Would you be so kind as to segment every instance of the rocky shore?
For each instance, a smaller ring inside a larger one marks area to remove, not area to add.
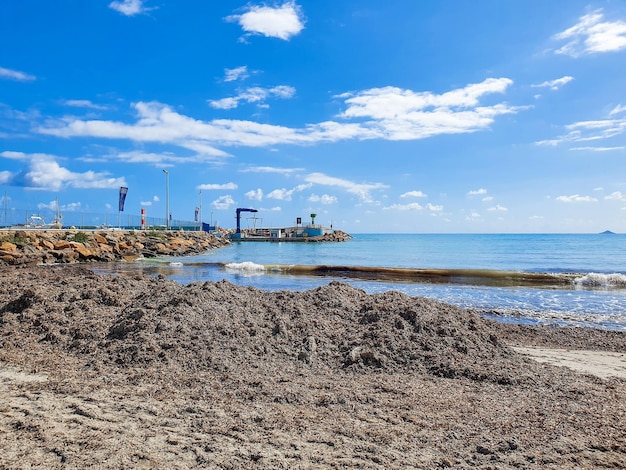
[[[532,347],[608,351],[617,356],[626,355],[626,336],[619,332],[510,325],[487,321],[474,313],[442,303],[392,292],[372,295],[338,282],[304,292],[271,292],[219,282],[198,282],[183,286],[160,276],[97,276],[84,265],[0,267],[0,469],[154,468],[289,469],[351,468],[368,469],[433,468],[533,469],[626,468],[626,379],[610,376],[606,378],[532,360],[517,350]]]
[[[0,265],[29,265],[59,263],[129,261],[142,257],[148,258],[162,256],[181,256],[197,254],[230,244],[226,237],[217,237],[209,233],[197,231],[84,231],[73,229],[71,230],[36,230],[31,231],[17,230],[8,230],[0,231]]]

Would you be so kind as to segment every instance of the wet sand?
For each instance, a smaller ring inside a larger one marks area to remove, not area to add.
[[[306,292],[268,292],[221,282],[195,283],[183,286],[163,278],[139,275],[99,276],[77,265],[0,268],[0,468],[443,468],[626,468],[626,380],[623,376],[626,334],[608,331],[508,325],[485,320],[474,313],[434,301],[393,292],[372,295],[338,282]]]

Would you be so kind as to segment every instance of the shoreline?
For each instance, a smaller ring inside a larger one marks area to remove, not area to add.
[[[625,378],[604,378],[533,360],[514,348],[580,349],[615,356],[626,354],[626,334],[619,332],[500,324],[451,305],[392,292],[371,295],[338,281],[306,292],[272,292],[220,282],[195,282],[185,286],[160,276],[132,275],[102,276],[91,272],[86,265],[0,267],[0,430],[0,465],[9,469],[31,466],[54,468],[192,468],[334,468],[338,466],[365,468],[521,468],[626,467]]]

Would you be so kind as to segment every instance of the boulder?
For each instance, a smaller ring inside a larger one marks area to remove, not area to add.
[[[74,246],[74,251],[77,252],[82,259],[92,259],[97,257],[98,256],[98,252],[89,248],[82,244],[76,244],[75,248]]]
[[[54,243],[50,242],[52,241],[46,240],[45,239],[40,241],[40,247],[50,250],[53,250],[54,248]]]
[[[0,244],[0,250],[4,251],[5,252],[13,253],[17,251],[17,245],[13,243],[7,242],[5,241]]]
[[[95,234],[94,235],[94,241],[101,245],[103,244],[107,244],[108,246],[108,242],[107,239],[103,236],[97,233]]]
[[[72,246],[70,242],[66,240],[58,240],[54,242],[54,248],[52,248],[56,251],[59,251],[72,248]]]

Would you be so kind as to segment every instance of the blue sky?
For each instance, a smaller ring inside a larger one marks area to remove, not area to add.
[[[202,203],[203,219],[233,228],[236,207],[257,208],[264,225],[285,226],[316,212],[317,222],[354,233],[379,232],[478,233],[505,232],[626,232],[626,3],[621,1],[561,2],[533,0],[433,1],[385,0],[304,0],[278,3],[153,0],[19,0],[0,3],[0,224],[22,222],[24,212],[54,209],[57,199],[66,220],[73,214],[117,214],[119,187],[129,187],[124,214],[139,214],[142,208],[152,217],[166,217],[166,183],[169,187],[169,207],[174,219],[194,220],[194,209]]]

